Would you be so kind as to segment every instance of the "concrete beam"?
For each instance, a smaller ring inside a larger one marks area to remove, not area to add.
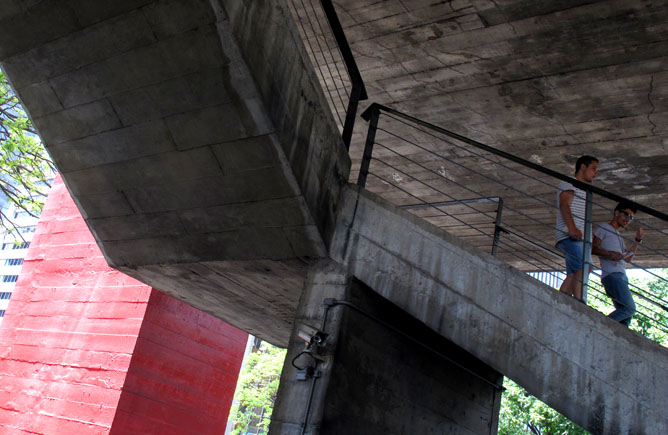
[[[330,253],[333,259],[343,264],[348,272],[434,330],[524,387],[535,396],[591,432],[597,434],[620,433],[654,434],[668,431],[665,411],[668,407],[668,350],[637,334],[568,296],[558,292],[488,255],[478,251],[445,232],[365,191],[350,187],[345,193],[339,225]]]

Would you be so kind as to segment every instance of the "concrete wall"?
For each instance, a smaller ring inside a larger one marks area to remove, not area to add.
[[[62,183],[58,181],[50,194],[0,331],[0,433],[73,434],[141,433],[180,434],[196,426],[198,433],[218,434],[224,430],[245,346],[247,334],[108,267],[92,236]]]
[[[235,0],[211,0],[223,5],[228,15],[235,39],[258,88],[283,150],[317,226],[326,244],[329,243],[338,210],[338,199],[342,186],[349,180],[350,160],[319,82],[285,0],[262,0],[250,2]]]
[[[0,14],[0,63],[31,117],[110,266],[277,345],[287,343],[307,266],[302,259],[325,257],[334,228],[340,190],[347,181],[350,162],[314,72],[284,0],[243,1],[239,0],[133,0],[125,1],[80,0],[69,2],[3,2]]]
[[[368,192],[351,187],[346,193],[336,241],[331,251],[332,258],[343,264],[348,272],[435,331],[526,388],[529,392],[591,432],[598,434],[620,433],[654,434],[668,431],[665,411],[668,407],[668,349],[642,337],[564,294],[554,290],[486,254],[469,247],[455,237],[392,205]]]
[[[351,278],[337,264],[322,261],[312,269],[307,289],[301,303],[287,360],[293,360],[304,348],[304,342],[296,336],[304,324],[321,328],[328,335],[325,346],[318,352],[326,359],[316,367],[322,375],[315,381],[296,381],[297,370],[287,363],[282,374],[279,395],[272,418],[270,434],[299,434],[305,420],[307,434],[404,434],[429,433],[495,434],[500,400],[502,376],[488,366],[431,330],[358,281]],[[323,302],[324,298],[335,298],[353,304],[361,310],[345,305],[332,306],[324,315]],[[305,366],[313,361],[309,356],[301,356],[294,361],[297,366]],[[308,407],[312,387],[314,399]]]

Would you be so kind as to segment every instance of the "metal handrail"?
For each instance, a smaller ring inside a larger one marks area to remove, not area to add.
[[[331,0],[320,0],[321,6],[335,40],[349,76],[352,87],[346,109],[346,113],[341,136],[347,151],[349,149],[352,137],[359,101],[367,100],[368,96],[365,85],[353,54],[333,4]]]
[[[668,215],[659,211],[587,183],[578,180],[516,156],[498,149],[458,134],[438,126],[377,103],[372,103],[361,115],[366,121],[370,121],[374,111],[381,111],[392,114],[433,130],[493,154],[520,164],[554,178],[565,181],[582,190],[591,192],[609,199],[616,202],[625,202],[630,204],[637,208],[637,210],[665,221],[668,221]]]
[[[368,175],[373,175],[383,180],[379,175],[370,172],[370,166],[375,146],[395,152],[382,143],[376,141],[376,132],[382,132],[411,144],[420,149],[430,152],[419,144],[378,126],[381,113],[385,113],[390,119],[414,128],[433,138],[439,138],[441,134],[445,142],[454,144],[450,139],[472,146],[468,152],[482,157],[482,151],[528,168],[553,179],[565,181],[586,192],[585,232],[585,254],[583,260],[585,267],[593,266],[586,257],[586,252],[591,249],[591,242],[588,236],[592,234],[592,205],[606,208],[593,202],[593,194],[618,202],[627,202],[646,214],[667,222],[668,215],[610,192],[546,168],[534,163],[463,136],[438,126],[377,103],[372,103],[361,115],[369,124],[368,131],[358,178],[358,185],[364,187]],[[494,226],[492,253],[496,255],[496,249],[500,242],[499,238],[502,233],[516,235],[526,243],[540,250],[548,251],[551,255],[561,258],[558,254],[547,248],[539,242],[534,242],[523,236],[514,232],[511,227],[504,225],[501,218],[502,206],[500,201]],[[650,305],[649,311],[654,314],[668,311],[665,300],[661,299],[657,301],[641,292],[631,289],[632,293]],[[423,205],[415,204],[404,208],[420,208],[437,204],[448,204],[469,202],[446,195],[450,200],[443,202],[429,202]],[[553,184],[517,168],[517,172],[554,189]],[[586,302],[587,292],[590,285],[584,276],[580,283],[583,298]],[[379,158],[374,158],[379,162],[412,178],[414,176]],[[462,188],[483,198],[489,194],[472,190],[452,180],[448,180]],[[540,259],[528,254],[527,262],[533,265],[547,265]],[[421,168],[434,172],[435,171],[407,157],[401,156]],[[657,327],[663,331],[668,332],[665,324],[657,321]],[[424,184],[438,192],[445,193],[433,186],[416,179],[420,183]],[[403,189],[398,189],[419,200],[418,197]],[[592,297],[598,300],[604,300],[595,292]],[[511,167],[497,161],[501,166],[511,169]],[[638,314],[655,321],[643,313],[638,312]],[[459,221],[473,229],[480,230],[463,222]],[[514,187],[499,183],[515,191]],[[398,188],[391,180],[385,181]],[[530,216],[525,216],[530,219],[542,223]],[[454,145],[466,150],[466,146]],[[477,211],[487,216],[486,212],[479,210]],[[460,163],[450,162],[462,167]],[[664,231],[654,228],[665,235]],[[478,175],[487,178],[483,173]],[[465,168],[476,173],[471,168]]]

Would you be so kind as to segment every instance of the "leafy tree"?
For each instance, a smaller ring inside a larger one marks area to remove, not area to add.
[[[35,217],[40,214],[47,194],[50,187],[49,181],[53,176],[55,168],[42,145],[30,120],[21,106],[18,99],[12,90],[2,70],[0,70],[0,194],[4,196],[19,209]],[[16,230],[11,216],[7,216],[0,211],[0,226],[10,231]]]
[[[253,351],[250,355],[238,381],[235,396],[235,402],[230,413],[231,417],[235,422],[235,426],[232,432],[233,435],[244,435],[254,428],[253,433],[267,433],[279,384],[281,372],[286,354],[286,350],[273,346],[263,341],[258,349]]]
[[[586,435],[588,432],[532,396],[517,384],[506,378],[503,383],[506,389],[503,394],[499,423],[499,434],[506,435],[526,434],[533,435]],[[647,310],[642,304],[638,304],[638,297],[636,296],[638,311],[631,324],[631,329],[663,345],[668,347],[668,333],[657,327],[657,323],[668,324],[667,313],[661,309]],[[631,278],[632,284],[656,296],[657,299],[664,300],[668,299],[668,282],[663,278],[656,277],[650,280]],[[588,304],[600,311],[606,313],[611,311],[611,305],[604,295],[604,290],[595,278],[591,283]],[[664,269],[660,275],[668,277],[668,270]]]

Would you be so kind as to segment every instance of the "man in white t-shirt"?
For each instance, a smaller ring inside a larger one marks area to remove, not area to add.
[[[567,181],[563,181],[558,185],[557,200],[558,212],[555,233],[556,246],[564,255],[566,262],[567,275],[561,286],[560,290],[582,301],[582,290],[581,286],[583,274],[583,252],[584,248],[583,237],[585,217],[585,209],[586,193],[582,190],[577,188]],[[587,183],[591,183],[597,175],[599,163],[595,157],[589,156],[582,156],[577,161],[575,167],[575,179]]]
[[[621,202],[616,206],[612,220],[608,223],[600,225],[594,232],[592,253],[599,256],[602,270],[601,281],[607,294],[611,299],[616,309],[607,316],[628,327],[636,310],[636,306],[628,286],[628,279],[625,272],[625,263],[630,262],[638,247],[642,241],[643,229],[639,227],[636,233],[634,242],[628,251],[619,230],[626,228],[634,218],[637,209],[630,203]]]

